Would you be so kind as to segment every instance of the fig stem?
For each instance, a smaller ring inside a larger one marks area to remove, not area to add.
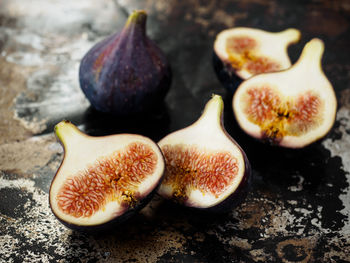
[[[58,138],[63,144],[64,145],[68,145],[66,144],[70,142],[69,141],[73,142],[73,141],[77,142],[77,141],[83,134],[76,126],[69,121],[65,120],[57,124],[54,129],[55,133]]]
[[[299,41],[301,37],[301,35],[300,31],[294,28],[290,28],[285,30],[284,30],[279,33],[278,36],[281,37],[281,40],[284,40],[287,45],[289,45],[295,43]]]
[[[221,119],[224,105],[222,98],[220,95],[213,94],[212,97],[207,103],[201,116],[197,121],[196,123],[201,123],[201,122],[210,124],[211,125],[206,128],[211,129],[212,129],[216,127],[220,127],[221,123]],[[216,123],[220,125],[212,125]]]
[[[324,44],[322,40],[317,38],[314,38],[305,45],[300,56],[300,57],[296,63],[293,67],[304,67],[306,71],[306,72],[310,72],[310,70],[318,70],[322,71],[321,62],[322,57],[324,50]]]
[[[137,25],[144,30],[146,25],[147,15],[146,11],[142,10],[134,10],[130,15],[127,20],[125,27],[127,27],[131,25]]]

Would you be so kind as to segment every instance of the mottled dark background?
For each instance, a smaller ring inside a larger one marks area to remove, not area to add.
[[[286,0],[180,1],[78,0],[74,1],[52,0],[1,0],[0,8],[0,262],[350,262],[350,83],[350,36],[349,32],[350,4],[348,0],[329,1],[325,0],[295,1]],[[138,215],[111,233],[97,236],[91,236],[74,232],[63,227],[53,216],[48,205],[48,191],[50,182],[63,157],[63,152],[52,132],[54,124],[63,119],[71,120],[87,133],[97,135],[125,132],[145,134],[156,141],[170,132],[191,124],[197,118],[213,92],[225,97],[225,125],[228,131],[246,151],[253,168],[253,187],[246,200],[232,212],[224,216],[200,214],[170,205],[156,198]],[[301,42],[289,48],[290,57],[295,63],[305,43],[314,37],[323,39],[326,47],[323,62],[324,71],[334,86],[338,100],[338,111],[336,125],[325,139],[301,150],[285,150],[260,144],[242,133],[234,120],[230,103],[232,95],[224,90],[215,76],[212,65],[213,42],[218,31],[235,26],[253,27],[277,32],[293,26],[302,32]],[[159,110],[146,118],[123,120],[98,113],[91,109],[79,88],[77,72],[81,58],[92,45],[111,33],[121,29],[129,13],[138,8],[144,8],[149,14],[147,33],[165,52],[173,68],[173,82],[164,104],[159,106]]]

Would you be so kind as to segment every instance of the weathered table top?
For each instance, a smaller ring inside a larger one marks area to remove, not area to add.
[[[350,262],[350,85],[349,81],[350,63],[350,2],[346,0],[282,1],[245,0],[241,1],[154,1],[104,0],[48,1],[2,0],[0,4],[0,262],[242,262]],[[74,232],[62,226],[51,213],[48,202],[49,185],[63,157],[62,149],[52,132],[53,125],[63,119],[69,119],[89,134],[96,135],[125,132],[145,134],[156,141],[170,132],[188,125],[197,119],[205,103],[213,92],[225,97],[225,127],[245,150],[253,167],[253,187],[246,200],[232,212],[224,216],[200,214],[170,205],[157,197],[139,214],[109,234],[94,236]],[[296,61],[305,43],[315,36],[323,39],[326,46],[323,62],[324,71],[334,86],[338,100],[338,112],[335,127],[325,139],[301,150],[283,150],[258,143],[244,135],[235,122],[230,105],[231,95],[226,92],[215,76],[212,64],[212,49],[215,35],[222,30],[233,26],[247,26],[276,32],[293,26],[303,32],[301,41],[289,49],[292,62]],[[121,120],[98,113],[91,109],[79,88],[78,71],[80,59],[94,43],[122,27],[129,12],[142,7],[149,13],[147,28],[148,34],[167,54],[173,69],[173,82],[161,112],[143,120]]]

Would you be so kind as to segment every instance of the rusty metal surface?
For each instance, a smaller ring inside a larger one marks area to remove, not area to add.
[[[350,4],[348,0],[280,1],[245,0],[241,1],[178,1],[80,0],[72,1],[50,0],[2,0],[0,4],[0,262],[350,262],[350,85],[349,81],[350,63]],[[57,221],[50,210],[48,202],[48,187],[62,159],[62,149],[52,132],[53,125],[62,119],[69,119],[89,134],[97,135],[127,132],[144,134],[157,141],[168,133],[188,125],[198,117],[206,101],[215,92],[225,97],[225,127],[246,151],[253,168],[253,187],[246,200],[232,212],[224,216],[200,214],[173,206],[157,197],[139,214],[111,233],[98,236],[87,235],[68,230]],[[280,31],[289,27],[299,28],[302,33],[302,41],[288,50],[294,63],[305,43],[315,36],[324,39],[326,47],[323,62],[324,71],[334,86],[339,104],[335,127],[325,139],[307,148],[295,151],[273,148],[257,143],[242,133],[235,123],[230,105],[231,95],[227,94],[216,78],[212,65],[212,48],[215,35],[222,30],[234,26],[248,26],[273,31]],[[95,112],[89,106],[78,85],[78,70],[80,59],[94,43],[122,27],[129,12],[137,8],[144,8],[149,14],[147,29],[149,36],[157,42],[168,56],[173,69],[173,80],[171,89],[159,111],[143,120],[121,120]]]

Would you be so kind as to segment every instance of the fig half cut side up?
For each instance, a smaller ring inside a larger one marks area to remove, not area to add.
[[[287,50],[288,46],[300,40],[300,31],[296,29],[290,28],[280,32],[269,32],[258,29],[241,27],[229,29],[223,31],[218,34],[214,43],[214,56],[213,61],[215,70],[219,79],[228,90],[234,92],[241,82],[255,75],[263,73],[280,71],[289,68],[291,65]]]
[[[251,174],[250,166],[247,158],[244,152],[236,142],[226,131],[223,125],[223,101],[220,95],[214,95],[206,105],[201,117],[193,124],[185,128],[169,134],[158,143],[164,155],[166,163],[165,177],[158,191],[161,196],[174,201],[188,207],[214,212],[227,212],[242,201],[247,193],[250,182]]]
[[[315,38],[306,44],[298,61],[290,68],[284,71],[257,75],[243,82],[238,88],[233,98],[233,108],[234,114],[239,125],[245,132],[255,138],[267,141],[273,144],[290,148],[302,148],[325,136],[330,130],[335,122],[337,103],[334,89],[322,70],[321,60],[324,50],[324,44],[322,40]]]
[[[157,144],[148,138],[140,135],[128,134],[122,134],[99,137],[88,136],[80,131],[71,122],[63,121],[55,126],[55,132],[64,147],[64,158],[51,184],[49,195],[50,206],[54,214],[63,224],[72,229],[90,232],[105,230],[109,227],[124,221],[147,204],[156,190],[161,181],[165,169],[164,158]]]

